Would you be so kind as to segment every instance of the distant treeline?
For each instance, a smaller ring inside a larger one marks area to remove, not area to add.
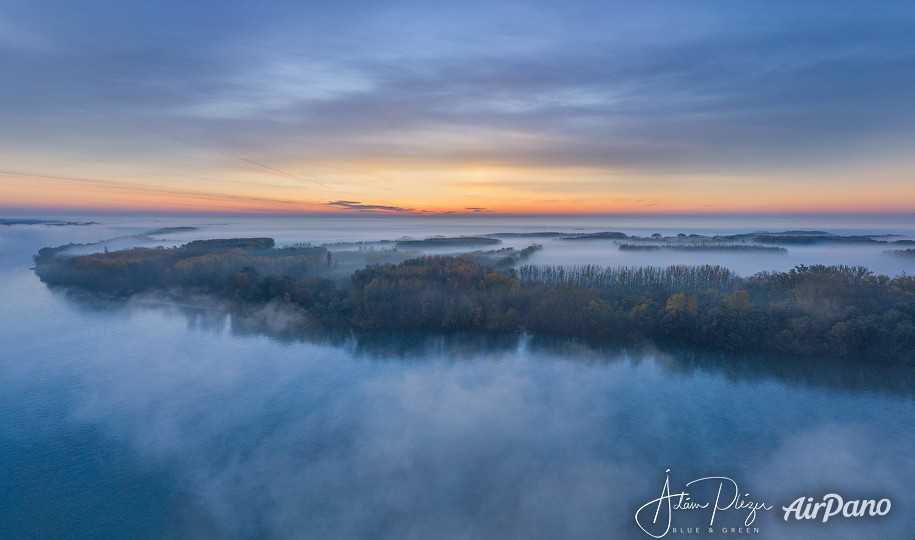
[[[468,257],[421,257],[394,264],[372,265],[354,272],[345,281],[322,278],[320,269],[332,262],[332,254],[322,247],[275,249],[270,239],[235,239],[192,243],[174,249],[137,249],[73,257],[60,256],[60,248],[44,248],[36,257],[38,275],[48,284],[74,286],[119,296],[166,288],[183,293],[206,293],[244,303],[282,302],[293,306],[319,324],[370,329],[411,329],[516,332],[521,329],[546,334],[689,346],[713,350],[750,351],[821,357],[851,357],[874,361],[915,361],[915,276],[881,277],[860,266],[799,266],[788,272],[764,272],[745,279],[720,266],[621,267],[581,266],[527,266],[499,269]]]
[[[783,253],[787,251],[785,247],[771,246],[767,246],[752,244],[724,243],[699,242],[695,243],[674,243],[652,244],[636,244],[624,243],[619,245],[619,249],[625,251],[644,251],[665,250],[688,251],[749,251],[773,253]]]
[[[93,222],[85,222],[67,221],[55,220],[33,219],[20,219],[0,218],[0,226],[29,225],[67,226],[83,226],[96,225],[99,223]]]
[[[397,241],[397,246],[401,248],[413,249],[420,248],[442,248],[465,247],[487,246],[498,245],[502,241],[495,238],[481,237],[433,237],[420,240],[401,240]]]
[[[701,249],[695,246],[720,245],[722,250],[727,246],[747,245],[746,243],[771,244],[806,245],[825,243],[860,244],[915,244],[911,239],[886,240],[893,235],[837,235],[823,231],[812,231],[792,230],[781,232],[758,232],[708,236],[704,235],[680,233],[674,236],[663,236],[659,232],[647,237],[630,235],[620,232],[607,231],[592,233],[575,233],[559,235],[560,240],[629,240],[628,246],[635,246],[621,249],[653,249],[647,246],[661,242],[669,249]]]

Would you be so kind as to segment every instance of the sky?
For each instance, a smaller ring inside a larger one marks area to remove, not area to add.
[[[394,213],[705,213],[728,212],[914,212],[915,198],[915,2],[761,1],[434,1],[168,0],[129,2],[110,0],[0,0],[0,211],[49,210]]]

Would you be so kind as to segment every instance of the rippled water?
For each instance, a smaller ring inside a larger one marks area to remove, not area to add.
[[[90,227],[0,227],[0,344],[0,538],[123,538],[648,538],[632,518],[639,506],[659,496],[669,468],[672,491],[703,476],[731,476],[751,499],[776,507],[757,516],[758,538],[910,538],[915,530],[915,497],[908,483],[915,477],[915,383],[907,373],[834,364],[621,349],[528,336],[289,334],[279,313],[245,317],[211,304],[175,306],[138,301],[108,302],[45,288],[29,269],[31,256],[40,246],[100,240],[168,225],[199,224],[203,230],[162,239],[179,243],[196,236],[267,235],[284,242],[346,240],[370,233],[377,238],[467,233],[468,221],[321,219],[110,218]],[[820,500],[829,491],[851,498],[891,498],[892,510],[886,517],[834,518],[827,522],[785,522],[780,507],[804,495]],[[680,232],[677,223],[647,222],[618,226],[574,220],[547,224],[522,222],[469,223],[483,232],[532,228]],[[674,513],[673,527],[708,527],[709,514],[700,511]],[[911,223],[858,224],[856,232],[910,234]],[[714,528],[741,526],[747,514],[731,510],[716,516]],[[760,228],[751,223],[705,223],[706,231],[739,232]],[[547,245],[541,254],[549,263],[566,260]],[[578,257],[601,258],[600,246],[584,248]],[[852,256],[832,250],[823,257]]]

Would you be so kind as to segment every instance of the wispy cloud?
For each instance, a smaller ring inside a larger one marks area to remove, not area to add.
[[[321,199],[381,199],[381,189],[403,194],[384,199],[390,205],[335,206],[355,211],[421,212],[411,196],[428,187],[438,188],[434,202],[453,201],[455,208],[476,206],[471,198],[454,198],[453,171],[480,166],[546,171],[512,187],[512,201],[539,197],[535,192],[572,190],[612,204],[616,186],[608,186],[601,174],[632,173],[648,198],[670,187],[660,177],[671,172],[719,178],[708,184],[708,194],[731,190],[735,178],[789,176],[827,177],[834,172],[869,167],[866,160],[905,165],[911,161],[910,140],[915,137],[915,7],[910,2],[883,1],[878,8],[841,0],[830,10],[781,1],[763,6],[721,6],[717,1],[667,5],[663,14],[648,4],[575,0],[573,2],[499,3],[470,0],[460,8],[413,0],[374,3],[264,1],[255,6],[232,0],[183,3],[174,0],[87,11],[63,0],[26,4],[3,13],[0,36],[0,72],[10,81],[0,101],[0,144],[13,153],[60,161],[75,156],[100,168],[128,154],[145,163],[170,163],[177,149],[198,168],[219,167],[221,174],[254,172],[299,183],[309,192],[321,188]],[[368,168],[346,175],[306,175],[326,164],[346,172],[349,163],[399,163],[402,167],[382,182],[365,179]],[[572,167],[593,170],[591,186],[560,173]],[[165,165],[150,165],[143,170],[145,178],[159,178]],[[49,97],[51,92],[67,97],[67,102]]]
[[[421,210],[413,208],[394,206],[371,204],[364,204],[358,201],[351,201],[341,200],[325,203],[329,206],[347,210],[363,212],[396,213],[412,214],[435,213],[428,210]]]

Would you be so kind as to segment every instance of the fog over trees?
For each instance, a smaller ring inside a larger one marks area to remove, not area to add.
[[[313,246],[277,248],[270,237],[193,241],[179,248],[140,248],[78,256],[65,256],[68,246],[41,249],[35,257],[37,274],[49,285],[69,286],[118,297],[153,291],[167,291],[175,295],[204,293],[246,304],[276,302],[290,305],[314,324],[365,329],[453,330],[507,333],[525,331],[546,334],[727,351],[748,351],[816,357],[847,357],[869,362],[900,362],[915,359],[915,276],[887,277],[858,266],[798,266],[787,272],[761,272],[745,279],[720,266],[608,267],[593,265],[520,265],[538,246],[517,250],[509,248],[457,256],[423,256],[395,262],[405,254],[392,250],[383,254],[381,262],[340,273],[339,259],[349,256]]]

